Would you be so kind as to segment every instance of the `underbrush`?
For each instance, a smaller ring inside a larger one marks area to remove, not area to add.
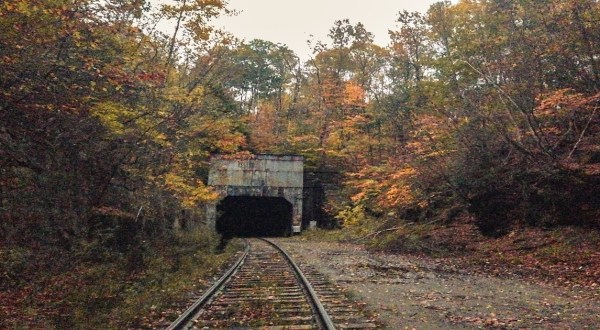
[[[302,235],[308,240],[313,239],[357,243],[361,243],[372,249],[399,252],[424,252],[437,255],[444,255],[450,249],[429,242],[430,234],[436,227],[431,221],[423,223],[398,220],[393,213],[382,218],[372,215],[364,206],[360,205],[350,206],[343,209],[337,214],[336,218],[341,225],[341,229],[333,230],[318,230],[308,231]]]
[[[2,255],[12,256],[2,260],[2,278],[12,279],[14,286],[1,288],[0,298],[0,328],[88,329],[154,328],[157,323],[173,321],[178,313],[173,307],[180,301],[186,301],[187,294],[204,289],[208,283],[204,279],[218,272],[231,258],[237,248],[235,242],[227,246],[224,251],[218,252],[219,237],[214,232],[199,230],[194,232],[174,233],[159,240],[144,241],[124,253],[106,250],[101,259],[90,258],[80,249],[70,254],[58,255],[46,254],[42,251],[3,250]],[[49,268],[36,274],[27,274],[28,280],[20,283],[14,276],[15,272],[25,269],[22,260],[34,254],[36,259],[55,260],[57,264],[65,263],[59,267]]]
[[[574,288],[585,287],[592,289],[591,293],[600,296],[600,250],[599,231],[576,227],[559,227],[551,229],[525,227],[515,229],[505,236],[495,239],[483,238],[467,243],[471,252],[459,257],[465,264],[469,264],[484,272],[499,275],[514,275],[534,278],[561,286]]]
[[[434,244],[429,240],[431,231],[436,227],[430,224],[414,224],[408,223],[388,232],[383,232],[372,239],[366,242],[367,246],[375,250],[380,250],[397,252],[416,253],[426,253],[435,256],[442,256],[448,253],[448,247]]]
[[[338,229],[330,229],[314,228],[316,229],[303,230],[301,234],[292,238],[297,239],[303,241],[318,241],[337,242],[342,240],[342,231]]]
[[[452,222],[434,221],[420,223],[398,221],[391,222],[366,216],[355,223],[346,223],[342,229],[306,231],[301,235],[305,240],[321,240],[363,244],[369,249],[394,253],[403,253],[436,258],[436,262],[451,264],[453,269],[462,269],[499,276],[515,276],[553,284],[563,287],[578,288],[586,287],[591,295],[600,296],[600,230],[572,226],[561,226],[550,228],[543,228],[527,226],[514,226],[511,231],[500,237],[491,237],[483,234],[471,217],[464,215]]]

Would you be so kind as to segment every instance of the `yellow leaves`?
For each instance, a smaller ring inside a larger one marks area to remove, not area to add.
[[[424,159],[437,158],[448,155],[452,152],[457,150],[436,150],[423,154],[422,155],[422,156]]]
[[[418,128],[417,133],[428,133],[431,137],[436,136],[439,132],[443,132],[444,126],[444,118],[432,115],[422,114],[415,118],[415,124]]]
[[[349,206],[341,210],[335,217],[344,227],[358,227],[366,221],[367,217],[365,213],[365,205],[360,204],[353,206]]]
[[[198,203],[203,202],[211,201],[218,198],[218,194],[214,192],[211,188],[206,186],[203,182],[196,178],[190,173],[176,169],[176,170],[163,175],[164,184],[166,188],[179,198],[183,207],[190,208],[196,207]]]
[[[156,132],[156,134],[151,135],[153,141],[164,147],[170,146],[171,144],[167,135],[163,133],[159,132]]]
[[[213,118],[208,116],[196,115],[188,119],[189,126],[186,136],[189,141],[190,148],[204,149],[207,145],[210,149],[217,150],[222,153],[232,153],[236,152],[246,145],[246,137],[236,130],[235,124],[231,119],[225,118]]]
[[[196,0],[173,4],[164,4],[160,5],[160,10],[162,17],[168,20],[177,20],[177,23],[184,23],[180,26],[185,27],[187,33],[193,41],[199,41],[208,40],[213,29],[207,23],[210,19],[218,16],[222,12],[226,12],[225,3],[219,0]]]
[[[180,86],[174,85],[169,85],[164,94],[165,100],[178,103],[185,104],[196,104],[200,103],[205,96],[205,90],[201,87],[195,87],[192,91],[188,91],[184,88]],[[168,79],[170,81],[176,81],[181,78],[174,72],[170,72]]]
[[[168,139],[166,135],[154,129],[159,119],[153,117],[143,108],[131,108],[115,102],[107,101],[95,105],[90,111],[91,115],[99,119],[103,126],[107,128],[111,134],[117,135],[121,135],[138,130],[138,134],[143,134],[147,136],[155,142],[164,146],[169,145]],[[96,86],[95,83],[91,85]]]
[[[366,91],[354,81],[349,81],[341,82],[334,79],[326,79],[322,84],[322,91],[324,100],[327,107],[332,108],[337,108],[346,109],[350,111],[354,109],[364,109],[366,106]]]
[[[108,101],[107,102],[103,102],[96,105],[91,109],[91,114],[102,122],[102,124],[112,132],[116,134],[120,134],[124,133],[125,129],[125,122],[130,119],[134,116],[134,112],[130,109],[120,104]],[[95,82],[91,82],[91,87],[95,86]]]
[[[30,2],[26,0],[17,0],[15,1],[6,1],[3,5],[4,8],[1,8],[6,11],[19,13],[22,14],[29,15],[32,13],[33,9]]]
[[[154,142],[164,147],[169,147],[171,144],[169,137],[156,129],[158,123],[161,119],[150,114],[146,108],[130,108],[118,103],[107,101],[95,105],[91,110],[91,115],[99,119],[103,126],[108,129],[111,135],[116,136],[134,133],[134,134],[143,135]]]
[[[197,173],[204,166],[202,163],[211,151],[217,151],[222,153],[231,154],[237,152],[245,143],[245,137],[236,131],[235,123],[229,119],[221,118],[215,118],[198,114],[187,118],[185,129],[178,132],[176,137],[168,136],[163,133],[157,133],[152,137],[156,140],[164,140],[167,144],[171,138],[173,146],[177,151],[169,162],[169,171],[158,178],[157,184],[161,184],[178,199],[182,207],[189,208],[197,207],[199,203],[215,200],[219,195],[202,182]]]
[[[293,136],[289,137],[290,142],[294,144],[316,144],[319,142],[319,138],[317,136],[313,135],[296,135],[298,136]]]
[[[412,177],[417,174],[417,170],[411,167],[406,167],[408,168],[402,168],[393,173],[390,177],[393,180],[404,180],[409,178]]]
[[[357,134],[361,132],[362,127],[364,127],[364,125],[368,124],[369,121],[365,116],[361,115],[350,115],[345,118],[338,126],[349,132]]]
[[[222,0],[199,0],[198,2],[203,6],[211,6],[220,7],[224,7],[224,4]]]
[[[457,127],[469,124],[467,119],[459,120],[452,125],[447,118],[426,114],[422,114],[415,117],[414,123],[415,129],[412,135],[412,140],[406,145],[411,153],[425,161],[435,161],[434,158],[439,158],[443,156],[447,156],[456,151],[454,136],[456,132]]]

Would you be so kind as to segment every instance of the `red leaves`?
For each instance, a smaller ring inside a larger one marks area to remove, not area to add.
[[[162,86],[164,85],[166,81],[166,77],[164,73],[162,72],[148,72],[142,71],[137,74],[137,78],[141,81],[146,83],[150,85],[150,86],[157,87]]]
[[[433,244],[451,247],[463,246],[463,251],[456,251],[458,258],[446,258],[446,262],[454,263],[460,267],[467,265],[480,272],[502,276],[510,275],[528,278],[535,282],[545,282],[564,287],[585,287],[597,289],[600,285],[600,243],[595,239],[596,233],[580,229],[565,227],[552,231],[548,231],[532,228],[523,228],[515,229],[509,234],[499,238],[486,238],[480,235],[471,224],[466,223],[445,227],[439,227],[430,233],[430,240]]]

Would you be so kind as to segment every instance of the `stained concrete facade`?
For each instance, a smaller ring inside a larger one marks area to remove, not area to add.
[[[288,201],[292,206],[293,211],[291,232],[297,233],[302,230],[303,177],[303,157],[292,155],[255,155],[245,159],[227,159],[221,156],[212,156],[211,162],[208,185],[214,187],[220,197],[217,201],[207,206],[207,218],[209,225],[216,229],[217,213],[217,206],[221,200],[228,196],[273,197],[281,197]]]

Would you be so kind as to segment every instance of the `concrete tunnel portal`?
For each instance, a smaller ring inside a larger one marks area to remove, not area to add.
[[[227,239],[233,237],[266,237],[287,236],[291,234],[293,211],[293,206],[283,198],[277,197],[230,196],[228,196],[221,201],[217,206],[216,230],[222,237]]]
[[[209,204],[206,209],[208,224],[214,228],[226,238],[236,236],[240,237],[257,236],[283,236],[301,232],[303,225],[302,221],[303,199],[303,157],[294,155],[254,155],[241,159],[230,159],[223,156],[216,155],[211,158],[208,184],[218,193],[219,197],[216,202]]]

